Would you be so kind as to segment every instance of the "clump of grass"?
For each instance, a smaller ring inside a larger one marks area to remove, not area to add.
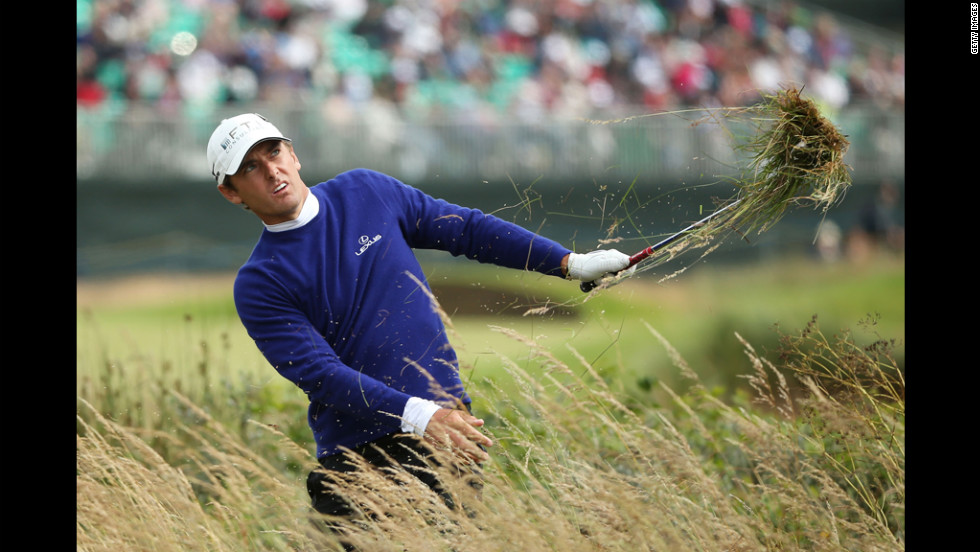
[[[852,182],[848,165],[843,161],[850,143],[837,127],[822,114],[814,101],[802,95],[802,90],[791,87],[772,94],[763,93],[759,104],[744,108],[721,108],[709,111],[707,116],[691,124],[696,126],[708,121],[722,124],[726,119],[734,126],[740,123],[749,123],[749,136],[732,136],[735,150],[745,156],[747,164],[744,175],[732,178],[737,192],[729,199],[715,198],[716,208],[713,214],[692,225],[674,240],[652,253],[637,266],[637,271],[651,270],[691,250],[701,249],[701,259],[718,248],[722,239],[735,232],[743,236],[768,231],[793,207],[809,206],[825,213],[842,199]],[[606,278],[600,287],[610,287],[629,275],[624,273],[616,278]],[[664,278],[674,278],[686,269],[682,269]],[[603,243],[615,242],[617,238],[610,238]]]
[[[773,94],[764,95],[759,105],[753,107],[763,125],[762,130],[736,148],[749,155],[750,176],[737,182],[739,203],[731,215],[732,222],[740,226],[743,233],[764,232],[781,219],[790,205],[809,205],[825,212],[840,199],[851,184],[849,169],[843,160],[850,143],[836,126],[822,115],[813,100],[801,96],[801,90],[789,88]]]

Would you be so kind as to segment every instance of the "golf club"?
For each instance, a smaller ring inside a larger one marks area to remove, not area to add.
[[[651,246],[648,247],[630,257],[629,265],[623,269],[623,271],[635,265],[655,252],[683,237],[691,231],[702,226],[714,218],[738,204],[742,200],[737,200],[716,211],[708,216],[694,223],[680,231]],[[580,284],[580,289],[584,292],[588,292],[598,286],[598,280],[584,281]]]

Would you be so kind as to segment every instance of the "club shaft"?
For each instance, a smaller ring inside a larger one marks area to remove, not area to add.
[[[655,244],[650,246],[631,256],[629,263],[626,268],[630,268],[659,250],[669,245],[684,236],[688,234],[693,230],[702,226],[722,213],[734,207],[740,200],[731,203],[676,233],[666,238]],[[596,280],[588,282],[582,282],[581,287],[582,291],[586,292],[590,291],[598,285]]]

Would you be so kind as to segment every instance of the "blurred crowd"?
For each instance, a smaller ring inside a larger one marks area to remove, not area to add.
[[[78,0],[77,41],[77,103],[79,110],[138,104],[173,113],[237,102],[321,102],[325,109],[354,109],[370,102],[385,102],[406,117],[442,112],[463,116],[507,113],[528,120],[547,115],[585,116],[634,109],[650,111],[698,107],[751,105],[762,92],[805,83],[806,91],[830,110],[856,103],[874,103],[886,109],[904,110],[904,52],[859,43],[834,15],[806,9],[791,1],[756,4],[741,0]]]

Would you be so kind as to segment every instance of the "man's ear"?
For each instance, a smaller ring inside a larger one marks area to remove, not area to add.
[[[235,189],[227,184],[226,183],[220,184],[217,187],[220,193],[230,202],[234,204],[241,204],[242,200]]]

